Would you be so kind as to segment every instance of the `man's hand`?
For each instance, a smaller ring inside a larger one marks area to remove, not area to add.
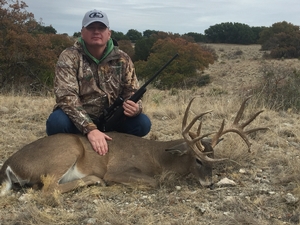
[[[87,137],[93,148],[99,155],[105,155],[108,151],[108,145],[106,140],[112,140],[112,138],[97,129],[90,131],[87,135]]]
[[[131,100],[126,100],[123,104],[124,111],[124,115],[128,116],[129,117],[133,117],[139,114],[140,112],[140,108],[139,104],[134,102]]]

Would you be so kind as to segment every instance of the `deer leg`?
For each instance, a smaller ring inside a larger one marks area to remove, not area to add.
[[[90,175],[80,179],[74,180],[69,182],[56,184],[55,187],[51,187],[50,189],[55,189],[62,193],[65,193],[76,189],[80,187],[83,187],[91,185],[95,185],[99,184],[102,186],[106,186],[105,182],[100,178],[94,175]],[[43,191],[45,191],[44,189],[43,187]]]
[[[136,169],[132,169],[129,171],[125,171],[117,174],[115,173],[109,173],[105,174],[104,178],[105,182],[109,184],[112,183],[120,183],[126,185],[131,185],[134,183],[139,185],[143,185],[152,187],[156,187],[158,186],[157,182],[154,178],[143,173],[137,169],[135,168]]]

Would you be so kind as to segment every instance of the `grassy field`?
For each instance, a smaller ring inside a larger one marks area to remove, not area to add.
[[[133,224],[191,225],[198,224],[222,224],[265,225],[300,224],[300,151],[300,116],[292,110],[285,111],[275,110],[258,104],[257,98],[253,97],[249,102],[243,118],[245,120],[254,113],[262,109],[265,111],[252,123],[251,127],[268,127],[269,131],[261,131],[251,136],[252,152],[248,153],[246,144],[235,134],[227,134],[225,138],[215,149],[215,158],[225,157],[230,160],[215,164],[212,178],[216,183],[225,177],[235,182],[235,186],[223,186],[212,189],[202,188],[192,176],[184,177],[170,177],[160,178],[161,184],[158,189],[147,189],[117,185],[105,187],[95,186],[79,189],[73,192],[64,194],[56,193],[51,194],[27,189],[0,197],[0,224],[110,224],[114,225]],[[205,117],[202,132],[218,130],[224,118],[227,126],[232,122],[240,104],[260,81],[262,75],[261,68],[267,64],[275,64],[283,67],[299,69],[299,60],[271,60],[267,61],[262,59],[264,53],[259,51],[260,46],[256,45],[246,46],[216,44],[212,46],[220,57],[204,74],[209,74],[212,82],[208,85],[199,89],[162,91],[149,88],[144,97],[144,111],[152,120],[152,130],[145,138],[161,140],[169,140],[181,138],[181,122],[185,108],[192,97],[197,97],[191,109],[193,115],[209,110],[214,111]],[[12,154],[26,144],[45,136],[45,122],[55,102],[52,95],[39,97],[12,91],[10,95],[0,95],[0,126],[0,166]]]

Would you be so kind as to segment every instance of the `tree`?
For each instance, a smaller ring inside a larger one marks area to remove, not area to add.
[[[151,50],[151,49],[153,45],[156,41],[157,39],[153,37],[148,37],[150,38],[143,38],[139,40],[135,43],[135,54],[134,61],[136,61],[141,60],[146,61],[150,54]]]
[[[205,30],[205,34],[208,41],[215,43],[221,43],[242,44],[251,44],[256,43],[255,36],[252,29],[247,25],[246,24],[236,23],[232,23],[226,22],[228,23],[224,23],[213,25],[215,26],[210,26],[210,28]]]
[[[76,38],[81,37],[81,32],[74,32],[73,37]]]
[[[150,30],[146,30],[143,32],[143,36],[144,38],[148,38],[152,36],[154,34],[156,34],[160,31]]]
[[[285,21],[281,22],[274,23],[271,27],[268,28],[265,28],[260,34],[259,42],[260,44],[264,44],[271,38],[275,35],[281,33],[292,34],[299,31],[299,27]]]
[[[181,35],[179,34],[174,34],[170,32],[166,32],[160,31],[156,33],[154,33],[150,36],[157,39],[157,40],[160,39],[170,38],[174,39],[177,38],[181,38]]]
[[[270,56],[273,58],[296,58],[300,57],[300,33],[299,26],[294,25],[285,21],[281,22],[275,23],[269,28],[265,28],[260,34],[259,42],[262,46],[262,50],[270,50]]]
[[[126,35],[134,44],[138,39],[139,41],[142,37],[142,34],[138,31],[134,29],[130,29],[126,34]]]
[[[183,88],[185,83],[187,89],[194,85],[199,85],[197,84],[200,79],[200,75],[199,71],[202,71],[214,62],[213,55],[209,52],[205,50],[198,44],[189,42],[181,38],[166,38],[164,39],[160,39],[152,46],[151,52],[152,52],[147,61],[139,61],[135,63],[137,72],[139,76],[145,79],[149,79],[155,72],[159,70],[161,66],[177,53],[179,53],[179,57],[166,68],[162,73],[154,84],[154,86],[161,89],[174,87],[177,88]]]
[[[124,40],[129,40],[128,36],[124,35],[124,33],[120,32],[119,32],[112,30],[111,33],[112,31],[111,37],[117,41]]]
[[[31,20],[25,23],[28,25],[30,24],[33,25],[32,29],[28,30],[28,33],[39,34],[55,34],[57,33],[56,29],[51,26],[53,25],[48,26],[44,26],[42,20],[41,20],[38,22],[37,23],[34,19],[32,20]]]
[[[119,48],[128,54],[130,57],[131,58],[133,59],[134,57],[135,52],[131,42],[128,40],[121,40],[119,41],[118,42]]]
[[[251,27],[252,33],[253,31],[255,43],[259,43],[260,34],[262,31],[266,29],[266,27],[263,26],[259,27]]]
[[[59,52],[71,43],[74,42],[64,35],[58,36],[52,33],[48,34],[37,32],[41,28],[40,24],[36,22],[32,13],[28,13],[26,10],[27,5],[23,2],[15,1],[17,3],[9,4],[4,0],[0,0],[0,47],[1,51],[0,58],[0,88],[7,88],[13,85],[24,85],[28,84],[39,83],[40,85],[51,84],[53,79],[55,65]]]
[[[202,34],[193,32],[190,32],[183,35],[188,36],[189,36],[193,38],[195,42],[206,42],[206,36]]]
[[[49,34],[56,34],[57,33],[56,29],[53,28],[51,24],[50,26],[42,26],[42,33]]]
[[[151,35],[148,37],[144,37],[135,42],[135,56],[134,61],[143,60],[147,60],[151,52],[152,47],[157,40],[160,39],[172,38],[171,39],[181,38],[189,42],[195,42],[193,37],[185,35],[182,36],[178,34],[176,34],[164,32],[158,31],[160,32],[152,32],[148,30],[148,36],[151,32]]]

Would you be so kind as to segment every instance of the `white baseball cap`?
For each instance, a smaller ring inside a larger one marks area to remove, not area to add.
[[[99,22],[103,23],[106,27],[109,27],[109,23],[107,15],[103,12],[95,9],[94,10],[88,11],[85,15],[82,21],[82,27],[86,27],[90,24],[94,22]]]

